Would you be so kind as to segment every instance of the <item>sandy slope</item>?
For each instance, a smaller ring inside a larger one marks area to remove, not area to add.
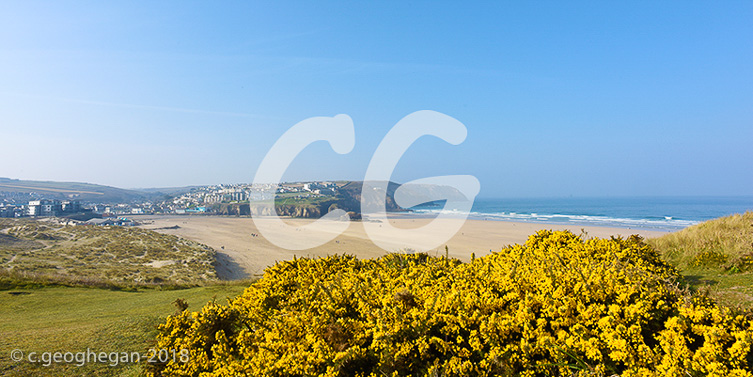
[[[388,252],[371,242],[361,222],[352,222],[346,232],[324,245],[304,251],[286,250],[273,244],[260,235],[256,226],[252,218],[208,216],[134,216],[139,221],[144,222],[143,228],[180,236],[211,246],[218,251],[218,275],[225,279],[237,279],[260,276],[264,269],[277,261],[291,259],[296,256],[324,256],[334,254],[352,254],[362,258],[378,257]],[[448,245],[450,256],[468,260],[473,252],[480,257],[510,244],[525,242],[527,236],[541,229],[570,230],[579,235],[583,227],[589,236],[604,237],[615,235],[627,236],[633,234],[651,237],[665,234],[664,232],[588,226],[584,227],[552,226],[539,224],[476,220],[468,220],[449,241],[429,251],[430,254],[444,255],[444,245]],[[376,238],[390,251],[395,251],[438,238],[436,234],[422,237],[416,236],[411,239],[401,237],[400,230],[385,230]],[[311,230],[300,228],[314,222],[309,219],[285,219],[286,223],[293,226],[290,230],[279,228],[278,234],[287,237],[305,239]],[[430,220],[426,219],[395,216],[389,222],[397,228],[415,228],[427,224]]]

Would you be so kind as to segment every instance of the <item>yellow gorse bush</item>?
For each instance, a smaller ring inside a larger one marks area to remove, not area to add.
[[[753,361],[753,321],[701,297],[678,289],[679,274],[638,237],[584,240],[568,232],[539,231],[525,242],[467,263],[419,254],[392,254],[370,261],[347,256],[286,261],[269,268],[262,278],[226,306],[211,302],[199,312],[185,312],[170,317],[160,326],[157,348],[188,349],[191,361],[149,365],[152,376],[402,376],[595,375],[652,376],[749,376]]]

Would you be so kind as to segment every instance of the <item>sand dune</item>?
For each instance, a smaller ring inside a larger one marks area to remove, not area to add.
[[[218,250],[218,276],[229,280],[256,277],[260,276],[265,268],[278,261],[292,259],[295,255],[315,257],[336,254],[351,254],[361,258],[369,258],[383,256],[387,251],[374,244],[366,233],[362,222],[352,222],[345,232],[326,244],[307,250],[299,251],[282,249],[261,236],[252,218],[209,216],[134,216],[137,220],[145,223],[142,227],[163,233],[176,235],[205,244]],[[540,229],[569,230],[579,235],[583,228],[591,237],[627,236],[634,234],[651,237],[667,234],[663,232],[589,226],[555,226],[542,224],[476,220],[468,220],[454,236],[444,244],[427,251],[431,254],[444,255],[444,245],[448,246],[450,256],[465,260],[469,260],[472,252],[479,257],[512,244],[525,242],[528,236]],[[387,246],[388,251],[397,251],[428,241],[417,236],[413,241],[400,236],[399,230],[389,232],[389,228],[377,236],[380,245]],[[312,223],[313,219],[285,219],[286,224],[293,226],[290,230],[280,227],[279,236],[305,239],[311,230],[302,228]],[[416,228],[427,224],[430,219],[395,216],[390,218],[390,225],[402,229]],[[262,218],[255,221],[266,221]]]

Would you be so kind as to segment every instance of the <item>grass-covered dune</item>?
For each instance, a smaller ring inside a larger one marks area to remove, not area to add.
[[[719,305],[704,295],[686,290],[678,271],[660,258],[658,253],[637,236],[626,239],[583,239],[568,232],[542,231],[530,237],[524,245],[515,245],[469,263],[419,254],[392,254],[372,261],[343,256],[282,262],[268,269],[262,278],[227,305],[212,302],[196,312],[187,311],[171,316],[159,327],[158,348],[188,349],[188,360],[146,365],[150,376],[491,376],[510,375],[537,376],[559,375],[686,376],[750,376],[753,365],[753,320],[748,316]]]
[[[753,212],[749,211],[743,214],[737,214],[704,222],[662,237],[649,240],[650,244],[662,251],[663,257],[680,269],[704,268],[709,269],[723,269],[733,272],[750,271],[753,267]]]
[[[49,283],[75,285],[118,286],[177,285],[193,285],[216,281],[215,262],[215,251],[207,246],[178,237],[136,228],[85,226],[65,226],[53,221],[43,221],[12,219],[0,219],[0,287],[20,286],[39,283],[43,285]]]
[[[707,290],[712,297],[727,305],[753,307],[753,211],[742,214],[736,214],[704,222],[662,237],[646,240],[649,244],[661,252],[661,257],[677,268],[691,286]]]
[[[32,363],[25,359],[18,361],[9,360],[14,349],[22,350],[26,356],[35,351],[38,359],[45,353],[80,353],[88,351],[109,353],[139,352],[147,356],[154,345],[157,325],[177,309],[173,304],[179,299],[197,308],[216,297],[221,301],[238,295],[250,282],[244,281],[222,284],[215,276],[215,252],[209,247],[178,237],[135,228],[80,226],[63,226],[55,220],[0,219],[0,376],[142,376],[146,362],[132,363],[89,362],[80,366],[78,362]]]

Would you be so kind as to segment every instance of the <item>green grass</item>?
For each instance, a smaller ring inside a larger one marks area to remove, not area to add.
[[[10,352],[15,349],[23,350],[26,355],[30,352],[85,352],[87,348],[97,352],[146,352],[156,337],[156,326],[176,310],[175,299],[185,299],[189,304],[188,310],[196,311],[213,298],[222,303],[228,297],[235,297],[251,283],[244,281],[230,284],[209,286],[179,290],[167,290],[146,289],[134,292],[115,291],[89,288],[53,287],[0,291],[0,376],[56,376],[65,375],[88,376],[137,376],[142,374],[142,365],[122,364],[114,367],[106,364],[88,364],[80,367],[73,364],[53,364],[47,367],[26,361],[15,362],[10,359]]]
[[[658,238],[646,240],[659,251],[662,257],[678,269],[692,288],[706,291],[719,302],[727,306],[747,308],[753,308],[753,212],[742,213],[708,221]]]
[[[284,205],[289,205],[306,206],[317,207],[326,204],[331,204],[336,202],[337,198],[330,196],[324,196],[314,195],[304,196],[299,193],[284,193],[280,194],[277,194],[275,201],[275,205],[279,206]]]
[[[177,310],[174,301],[181,298],[189,303],[189,310],[198,310],[215,296],[219,302],[239,294],[251,283],[247,281],[219,284],[214,270],[215,252],[207,246],[173,236],[135,228],[80,226],[63,226],[52,221],[38,221],[26,219],[0,219],[0,375],[21,376],[139,376],[142,372],[144,363],[136,365],[127,363],[111,366],[106,363],[91,363],[81,366],[71,363],[36,364],[28,361],[16,362],[10,359],[11,351],[17,349],[38,354],[61,352],[81,353],[89,350],[108,353],[137,352],[148,356],[148,349],[156,337],[156,326]]]
[[[91,363],[81,366],[74,363],[35,364],[28,361],[14,362],[10,357],[11,351],[17,349],[38,354],[61,352],[81,353],[89,350],[108,353],[137,352],[146,355],[156,336],[156,326],[176,310],[175,299],[187,300],[190,310],[196,310],[215,297],[220,301],[237,295],[251,283],[247,281],[219,284],[214,270],[215,252],[207,246],[173,236],[135,228],[80,226],[63,226],[52,221],[38,221],[26,219],[0,219],[0,375],[23,376],[50,376],[69,375],[92,376],[139,376],[142,372],[144,363],[136,365],[127,363],[111,366],[106,363]]]

